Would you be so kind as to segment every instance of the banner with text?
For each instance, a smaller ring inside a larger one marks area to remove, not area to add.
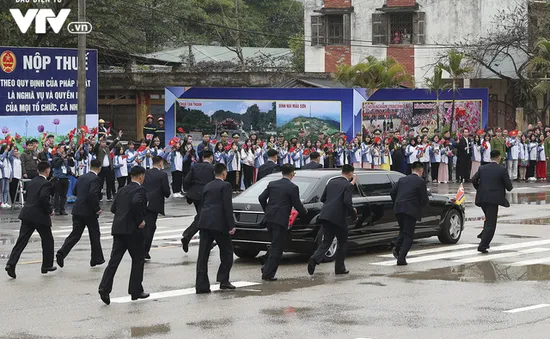
[[[36,137],[43,133],[51,133],[61,138],[71,130],[76,127],[78,106],[78,53],[76,49],[45,48],[28,48],[0,47],[0,123],[2,134],[18,134],[27,138]],[[90,127],[97,127],[98,111],[98,81],[97,50],[86,50],[86,124]]]

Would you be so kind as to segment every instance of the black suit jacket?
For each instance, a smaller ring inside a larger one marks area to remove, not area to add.
[[[264,164],[260,166],[258,170],[257,181],[258,181],[270,174],[277,172],[281,170],[279,165],[271,161],[269,161]]]
[[[457,157],[461,158],[468,159],[471,157],[472,150],[471,149],[472,141],[468,139],[469,143],[467,143],[465,138],[461,137],[456,145],[457,153]]]
[[[96,174],[91,171],[79,177],[72,193],[77,197],[72,210],[72,215],[83,217],[98,217],[97,212],[101,209],[99,204],[101,196],[101,178]]]
[[[281,226],[288,227],[290,214],[293,206],[298,211],[300,215],[306,215],[307,211],[300,200],[299,190],[298,186],[294,184],[289,180],[283,177],[282,179],[270,182],[267,187],[259,197],[259,201],[265,213],[263,223],[273,223]]]
[[[429,198],[426,183],[421,177],[415,174],[413,174],[403,177],[395,184],[390,193],[394,206],[394,214],[402,213],[413,217],[418,221],[420,221],[422,217],[422,208],[429,204]]]
[[[214,171],[214,167],[211,163],[205,162],[201,162],[203,163],[198,163],[192,166],[190,171],[187,175],[184,180],[184,187],[187,191],[186,197],[191,200],[200,201],[202,197],[203,190],[206,184],[214,180],[215,178]]]
[[[335,225],[345,228],[347,227],[347,215],[350,214],[356,219],[356,214],[353,207],[352,198],[354,186],[344,177],[338,177],[329,181],[324,190],[321,199],[323,203],[319,217],[319,220],[327,221]]]
[[[495,204],[506,207],[509,207],[510,205],[506,198],[506,194],[505,190],[510,191],[514,188],[506,169],[501,165],[494,163],[490,163],[480,167],[478,171],[472,179],[474,187],[477,190],[475,204],[480,207],[484,204]]]
[[[228,234],[230,230],[235,227],[233,214],[232,197],[232,185],[228,182],[216,179],[204,187],[202,199],[203,205],[200,215],[198,226],[199,229],[212,230]]]
[[[323,168],[322,164],[314,162],[311,162],[302,167],[302,169],[318,169]]]
[[[19,215],[19,220],[50,227],[52,227],[50,215],[53,212],[50,199],[53,189],[53,185],[48,180],[41,176],[37,176],[26,185],[27,199]]]
[[[147,200],[145,188],[137,183],[133,182],[118,191],[110,211],[114,214],[114,217],[112,227],[112,235],[130,235],[139,230],[139,226],[144,220],[147,207]]]
[[[147,210],[158,213],[164,215],[165,211],[165,198],[169,197],[171,192],[167,173],[163,171],[156,168],[152,168],[147,170],[145,176],[143,187],[145,188],[148,202]]]

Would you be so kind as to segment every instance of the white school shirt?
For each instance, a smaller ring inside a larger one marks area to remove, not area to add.
[[[183,157],[179,151],[175,151],[174,162],[175,160],[175,167],[176,171],[183,171]]]
[[[448,164],[449,159],[447,154],[450,150],[449,147],[445,147],[440,150],[441,157],[439,158],[441,159],[440,163]]]
[[[4,158],[3,163],[4,171],[3,178],[8,179],[11,177],[11,173],[12,169],[11,167],[11,163],[9,160],[9,156],[6,155],[5,160]]]
[[[434,163],[440,163],[441,161],[441,145],[437,143],[436,143],[432,146],[431,147],[432,152],[433,150],[434,158]]]
[[[426,144],[424,144],[420,147],[423,149],[424,154],[417,160],[423,163],[431,162],[430,161],[430,153],[429,155],[430,148],[431,147]],[[419,153],[421,152],[419,151],[418,151]]]
[[[538,161],[542,161],[540,162],[546,161],[546,157],[545,152],[544,145],[543,142],[540,146],[539,145],[540,149],[538,152],[539,157]]]
[[[21,179],[22,177],[22,169],[21,160],[18,158],[14,157],[13,160],[13,169],[12,167],[13,174],[13,178],[17,179]]]
[[[417,157],[418,153],[417,146],[408,145],[405,152],[410,153],[408,152],[412,153],[408,156],[408,163],[411,164],[417,161]]]
[[[473,149],[473,161],[481,162],[482,159],[481,154],[481,149],[479,148],[483,147],[474,143],[472,147]]]
[[[116,157],[117,161],[117,164],[122,165],[119,169],[121,174],[121,177],[127,177],[128,175],[128,168],[127,159],[120,155]]]
[[[378,166],[382,165],[381,164],[381,152],[379,147],[375,146],[373,146],[372,148],[373,156],[372,154],[373,161],[373,165]]]
[[[529,153],[529,160],[534,161],[538,160],[537,159],[537,151],[538,143],[534,143],[532,141],[529,145],[530,150]]]
[[[482,162],[491,162],[491,156],[490,158],[491,148],[491,144],[490,142],[486,142],[487,149],[484,152],[482,158]],[[482,144],[483,146],[483,141]],[[483,147],[482,145],[481,147]]]
[[[514,138],[511,137],[507,139],[507,143],[508,142],[511,144],[510,151],[512,159],[509,160],[517,160],[519,159],[519,155],[520,149],[519,150],[520,141],[515,138]]]
[[[520,151],[520,160],[527,161],[529,160],[529,155],[528,148],[527,144],[520,143],[519,145]]]

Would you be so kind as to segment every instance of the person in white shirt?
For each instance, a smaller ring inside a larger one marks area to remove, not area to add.
[[[17,190],[19,183],[22,178],[22,166],[20,157],[20,153],[17,147],[14,147],[10,155],[11,170],[11,174],[9,186],[9,190],[12,206],[15,202]]]
[[[405,155],[407,159],[407,174],[411,174],[412,168],[412,164],[417,161],[418,161],[418,156],[417,141],[414,137],[410,139],[409,144],[406,148]]]
[[[507,148],[506,156],[508,173],[511,180],[517,180],[518,173],[519,151],[520,153],[519,145],[519,141],[517,137],[518,130],[514,130],[510,132],[509,136],[506,141],[506,150]]]
[[[490,134],[485,134],[484,139],[481,144],[480,150],[482,158],[481,162],[481,166],[485,165],[491,162],[490,154],[491,152],[491,138]]]
[[[524,133],[521,137],[519,145],[520,154],[519,161],[519,178],[521,181],[525,181],[527,179],[526,175],[529,164],[529,157],[528,146],[529,142],[527,137]]]
[[[128,178],[128,168],[127,157],[128,157],[125,153],[123,148],[119,147],[117,150],[117,154],[113,160],[113,167],[116,179],[118,183],[118,188],[119,190],[126,185]]]
[[[431,172],[432,183],[438,183],[439,168],[441,161],[441,153],[442,145],[441,145],[439,136],[435,135],[433,138],[431,147],[430,148]]]
[[[244,185],[246,190],[252,185],[254,176],[254,168],[255,154],[252,148],[252,141],[249,139],[247,139],[240,152],[240,156],[242,164],[243,180]]]
[[[418,161],[420,161],[423,165],[423,178],[425,181],[429,181],[428,179],[430,164],[430,151],[429,138],[426,134],[422,138],[422,144],[418,146]]]
[[[528,145],[529,159],[529,166],[527,170],[527,180],[531,179],[532,178],[536,179],[535,178],[536,172],[535,174],[536,165],[538,157],[538,145],[537,138],[535,134],[531,134],[530,141]]]
[[[482,157],[481,150],[481,138],[479,134],[477,134],[476,136],[475,134],[472,144],[472,161],[471,165],[470,178],[472,178],[477,172],[481,164]]]
[[[3,145],[0,151],[0,189],[2,194],[0,208],[11,208],[8,202],[9,200],[9,185],[11,174],[11,168],[10,155],[13,145]]]

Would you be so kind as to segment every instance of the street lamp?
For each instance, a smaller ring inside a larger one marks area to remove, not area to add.
[[[77,128],[86,125],[86,34],[79,34],[78,37],[78,101],[77,124]],[[86,22],[86,0],[78,0],[78,22]]]

